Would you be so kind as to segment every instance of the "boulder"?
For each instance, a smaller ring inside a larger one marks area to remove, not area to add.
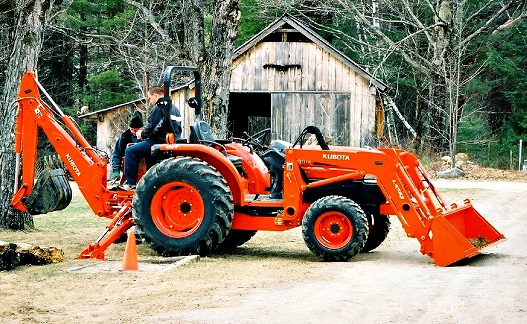
[[[445,170],[437,172],[437,176],[441,178],[456,178],[464,176],[465,173],[460,168],[456,167]]]
[[[443,156],[442,158],[441,156],[441,161],[442,161],[444,166],[449,165],[453,164],[452,163],[452,160],[450,156]]]
[[[457,153],[455,157],[456,162],[459,161],[468,161],[469,159],[468,155],[465,153]]]

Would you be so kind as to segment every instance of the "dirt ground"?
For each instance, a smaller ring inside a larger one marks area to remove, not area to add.
[[[527,182],[482,181],[478,180],[450,181],[436,180],[435,184],[449,203],[469,197],[477,210],[495,227],[506,236],[507,240],[489,248],[481,255],[449,267],[437,267],[429,257],[420,254],[418,240],[407,238],[398,220],[393,217],[391,230],[386,241],[373,252],[360,255],[345,263],[324,263],[314,257],[304,245],[300,228],[283,233],[260,232],[243,247],[230,254],[210,256],[164,272],[141,271],[141,258],[151,257],[148,247],[139,245],[140,270],[136,272],[72,272],[67,270],[91,261],[75,260],[71,255],[62,264],[42,266],[21,267],[9,272],[0,272],[0,318],[3,323],[159,323],[357,323],[527,323],[527,317],[527,211]],[[68,229],[65,234],[75,237],[81,235]],[[116,255],[122,252],[122,247],[117,247]]]

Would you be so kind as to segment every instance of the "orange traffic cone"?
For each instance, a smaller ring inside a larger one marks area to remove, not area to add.
[[[123,261],[121,268],[121,270],[127,271],[128,270],[138,270],[138,262],[137,249],[135,235],[133,228],[128,232],[128,236],[125,249]]]

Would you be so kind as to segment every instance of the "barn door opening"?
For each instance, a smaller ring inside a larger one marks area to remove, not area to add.
[[[231,92],[229,99],[228,129],[231,136],[242,138],[244,131],[253,134],[266,128],[271,127],[271,95],[268,93],[241,93]]]

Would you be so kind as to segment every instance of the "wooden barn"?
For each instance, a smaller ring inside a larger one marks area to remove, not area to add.
[[[273,137],[292,142],[305,126],[312,125],[319,127],[332,144],[352,146],[376,145],[377,138],[382,135],[382,127],[384,118],[381,95],[388,87],[333,47],[319,35],[296,19],[285,15],[272,23],[259,33],[235,50],[232,69],[229,122],[229,129],[232,135],[238,137],[245,131],[252,133],[265,127],[271,127]],[[136,101],[83,115],[88,118],[97,119],[97,147],[110,152],[120,130],[126,128],[126,120],[120,122],[121,128],[114,121],[118,115],[128,117],[133,111],[138,109],[144,112],[144,98]],[[192,124],[194,111],[184,103],[194,94],[187,84],[172,90],[173,101],[179,107],[184,118],[183,127],[183,136],[188,138],[189,128],[184,126]]]
[[[381,126],[383,117],[376,118],[376,108],[381,106],[380,93],[386,90],[386,85],[372,76],[366,71],[333,47],[319,35],[292,17],[285,15],[274,22],[235,51],[232,72],[230,103],[231,121],[235,135],[251,127],[252,116],[269,117],[273,137],[293,141],[305,126],[316,125],[334,144],[351,146],[374,145],[377,137],[377,125]]]

